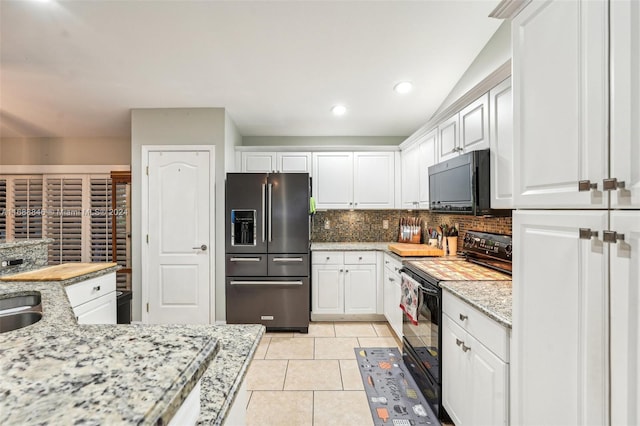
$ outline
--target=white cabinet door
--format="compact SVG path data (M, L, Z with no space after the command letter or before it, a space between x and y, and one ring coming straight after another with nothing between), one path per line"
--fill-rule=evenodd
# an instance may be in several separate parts
M459 114L454 115L439 125L437 129L438 133L437 137L438 145L438 162L441 162L459 155L460 150L459 135Z
M383 283L383 294L384 314L389 324L400 339L402 338L402 312L399 306L401 297L400 276L394 273L388 268L384 268Z
M314 172L313 187L313 191L317 209L346 209L353 208L353 153L349 152L323 152L321 153L313 153L313 168Z
M460 143L460 147L466 152L489 148L489 95L487 93L460 111L459 115L460 135L459 133Z
M466 413L467 417L462 425L508 425L509 402L509 364L504 362L472 336L467 334L464 342L469 358L469 378L467 388L470 402L467 406L471 409ZM462 352L462 348L457 348Z
M464 419L468 417L466 411L469 406L468 395L469 384L468 380L469 360L469 355L461 349L461 345L457 342L464 342L467 333L446 315L443 315L442 334L442 372L442 403L447 412L450 416L454 424L458 426L464 424Z
M394 208L394 152L356 152L353 154L354 164L354 207L360 209L387 209Z
M420 167L420 146L415 144L401 152L401 204L402 208L410 209L414 209L418 207L418 201L420 189L419 185L420 185L419 173Z
M611 168L610 177L625 182L625 189L612 191L612 208L640 208L640 63L638 59L640 55L640 37L637 32L640 25L640 6L638 2L633 0L619 0L610 2L611 24L611 78L612 82L611 101Z
M489 93L490 115L490 139L491 199L491 208L496 209L509 209L513 207L513 112L511 79L509 78L496 86Z
M314 265L312 268L312 310L313 314L339 314L344 313L344 274L343 266L339 265Z
M241 171L249 173L270 173L276 171L277 167L276 162L276 152L241 152Z
M344 282L344 314L373 314L377 313L377 290L376 265L345 265Z
M438 129L434 129L426 135L419 145L419 153L418 174L419 187L418 202L420 208L429 209L429 185L428 168L437 163L436 153Z
M640 211L612 211L610 229L624 235L624 240L611 245L610 254L611 262L610 266L611 322L610 327L611 335L611 425L640 425L640 338L638 329L640 325L640 258Z
M311 167L311 152L278 152L276 156L277 164L277 171L283 173L308 173L311 175L312 168Z
M516 211L513 216L514 265L513 278L513 317L511 369L511 423L519 425L541 424L541 407L545 407L542 415L556 424L608 425L607 401L608 397L608 321L607 260L601 230L607 229L608 211ZM598 231L600 238L579 239L580 228Z
M109 293L77 306L73 308L78 324L117 324L117 304L116 293L113 291Z
M607 98L608 86L607 11L608 3L604 1L575 1L553 0L549 1L534 1L512 20L513 70L514 140L514 207L557 208L606 208L607 199L602 192L602 179L607 176L608 140ZM598 185L597 190L578 192L578 183L582 179Z

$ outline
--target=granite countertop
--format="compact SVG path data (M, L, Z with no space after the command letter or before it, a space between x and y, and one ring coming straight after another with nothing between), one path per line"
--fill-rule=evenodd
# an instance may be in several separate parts
M329 251L333 250L348 251L368 250L387 251L388 253L388 245L394 242L311 242L311 251Z
M41 292L43 318L31 326L0 334L0 424L115 424L167 424L198 381L202 378L202 414L207 423L221 423L238 389L264 329L261 325L234 326L186 325L77 325L63 287L88 278L115 271L116 267L61 282L22 282L0 283L0 296ZM219 351L222 357L215 358Z
M41 239L37 239L15 240L0 240L0 249L9 248L28 246L42 244L47 244L53 242L54 240L50 238L45 238Z
M512 308L512 281L442 281L439 286L485 314L494 320L506 327L511 328Z

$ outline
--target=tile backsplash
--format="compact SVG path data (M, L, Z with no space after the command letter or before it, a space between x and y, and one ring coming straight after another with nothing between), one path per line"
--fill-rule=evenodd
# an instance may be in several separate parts
M418 217L423 220L424 225L423 236L424 241L427 227L436 227L442 224L452 225L457 224L460 230L458 247L462 246L462 239L466 230L473 230L512 235L512 215L501 217L483 217L432 213L427 210L416 210L412 211L402 210L328 210L316 212L312 220L312 242L343 242L360 241L364 242L387 241L398 241L399 220L403 217ZM383 229L383 221L388 221L388 229ZM325 229L325 225L328 221L328 229Z

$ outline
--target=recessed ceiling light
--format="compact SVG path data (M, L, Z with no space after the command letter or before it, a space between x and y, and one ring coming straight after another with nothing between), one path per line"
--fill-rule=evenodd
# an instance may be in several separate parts
M403 81L398 83L394 86L393 90L398 93L403 94L407 93L411 91L413 87L412 83L408 81Z
M331 110L333 114L337 116L341 116L345 114L347 110L346 106L342 105L334 105Z

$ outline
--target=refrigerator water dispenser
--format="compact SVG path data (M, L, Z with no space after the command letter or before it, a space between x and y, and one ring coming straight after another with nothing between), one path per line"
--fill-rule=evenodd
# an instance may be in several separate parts
M257 231L257 217L256 210L231 210L231 244L234 246L255 246L257 241L256 239Z

